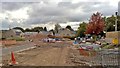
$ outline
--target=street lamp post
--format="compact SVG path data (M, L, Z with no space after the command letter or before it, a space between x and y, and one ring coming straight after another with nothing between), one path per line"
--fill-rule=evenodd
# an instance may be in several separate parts
M116 11L115 16L116 14L115 26L115 31L117 31L117 17L118 13Z

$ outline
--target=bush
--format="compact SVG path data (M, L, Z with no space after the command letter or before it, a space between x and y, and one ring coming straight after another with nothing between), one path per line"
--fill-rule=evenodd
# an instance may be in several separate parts
M6 39L12 40L21 41L25 41L25 39L21 37L10 37L12 38L8 38Z
M107 45L102 48L108 49L112 49L116 47L113 45Z
M71 40L74 40L75 37L70 37Z
M14 40L19 41L25 41L25 39L21 37L17 37L15 38L14 39Z
M75 37L74 36L72 37L68 36L64 36L63 38L67 38L73 40L74 40Z
M23 38L17 38L14 40L19 41L25 41L25 39Z
M12 37L8 38L5 39L7 40L14 40L14 38Z
M5 40L7 38L1 38L0 40Z

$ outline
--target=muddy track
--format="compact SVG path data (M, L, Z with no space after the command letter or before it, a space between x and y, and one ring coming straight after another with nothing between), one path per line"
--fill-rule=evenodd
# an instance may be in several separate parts
M71 52L70 49L70 44L69 44L65 42L66 43L62 42L64 43L44 43L44 45L41 45L42 43L34 49L32 49L30 50L17 53L15 53L16 61L19 63L18 66L72 66L70 65L74 66L74 63L69 61L71 61L71 60L69 56L70 56L69 53L72 53L73 53L73 51ZM10 61L10 55L6 56L8 57L4 57L5 60Z
M62 46L52 45L54 46L40 47L39 47L31 51L25 52L23 53L30 55L26 57L27 58L23 60L25 61L22 61L18 64L21 65L25 65L32 66L30 65L35 66L33 65L37 66L35 65L40 66L48 66L46 65L50 66L48 65L52 66L50 65L54 66L58 65L56 66L66 65L65 62L66 64L66 59L68 52L67 54L68 50L66 46Z

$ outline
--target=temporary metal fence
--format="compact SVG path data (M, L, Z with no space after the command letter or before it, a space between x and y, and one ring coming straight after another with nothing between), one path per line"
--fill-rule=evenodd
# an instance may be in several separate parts
M93 54L93 51L86 51L88 52L84 51L82 52L84 52L83 56L84 56L86 61L89 61L88 63L90 64L88 65L95 66L119 66L120 64L119 65L120 59L120 51L118 50L111 49L113 50L108 49L104 49L104 50L95 51ZM87 54L87 58L86 56ZM89 55L88 56L88 54L89 54Z

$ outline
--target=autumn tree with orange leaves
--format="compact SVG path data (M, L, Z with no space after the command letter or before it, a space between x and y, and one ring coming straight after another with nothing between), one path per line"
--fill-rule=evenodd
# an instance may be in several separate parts
M96 13L94 13L91 17L89 22L86 28L86 32L84 33L89 34L97 35L104 30L104 28L105 24L103 23L105 23L102 17L102 14L98 12Z

